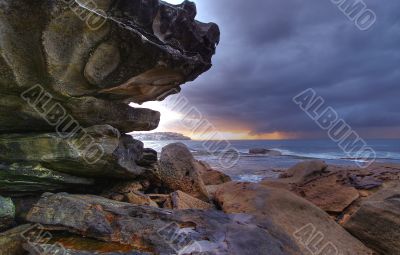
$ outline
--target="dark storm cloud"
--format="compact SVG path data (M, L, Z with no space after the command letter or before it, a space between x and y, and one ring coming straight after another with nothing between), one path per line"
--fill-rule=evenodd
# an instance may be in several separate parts
M197 107L212 120L224 119L233 122L245 123L257 133L278 131L293 132L318 132L318 127L292 102L291 98L306 88L314 88L353 128L394 127L400 126L399 110L400 106L400 18L399 14L400 4L399 0L377 1L364 1L377 15L377 23L369 31L361 31L341 13L339 9L328 0L254 0L250 1L236 0L197 0L200 20L214 21L220 25L222 37L217 54L214 59L214 67L207 73L191 84L184 86L184 93L191 101Z

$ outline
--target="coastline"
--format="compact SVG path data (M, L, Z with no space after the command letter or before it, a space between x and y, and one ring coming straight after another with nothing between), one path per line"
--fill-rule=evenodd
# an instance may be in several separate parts
M281 140L277 141L265 140L258 140L230 141L234 148L238 150L240 154L240 158L235 165L229 168L224 168L220 163L218 155L208 152L204 146L205 141L144 141L145 146L152 148L160 153L163 147L170 143L177 142L181 142L187 145L196 159L204 161L211 165L215 169L229 175L233 180L240 181L260 182L263 178L277 178L283 171L300 162L307 160L325 160L328 164L353 168L357 166L355 159L349 159L344 153L340 151L336 145L329 140L324 139L322 140ZM400 140L377 139L369 141L377 151L379 158L375 161L378 163L389 163L400 164L400 148L396 145L400 144ZM280 155L262 154L250 154L249 150L253 148L262 148L280 152Z

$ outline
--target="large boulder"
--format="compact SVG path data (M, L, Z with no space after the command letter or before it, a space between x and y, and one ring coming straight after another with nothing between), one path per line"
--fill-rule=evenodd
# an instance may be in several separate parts
M219 41L219 27L212 23L202 23L195 20L196 8L192 2L185 1L182 5L173 5L156 0L123 0L119 1L103 0L83 1L79 0L65 1L44 0L39 3L28 0L1 0L0 8L0 133L39 131L51 131L55 125L50 125L43 119L49 112L56 121L68 116L76 120L84 127L102 124L112 125L124 132L139 130L150 130L156 128L159 120L159 113L150 110L129 108L125 103L133 102L140 103L152 100L161 100L171 94L178 93L181 85L196 78L211 67L211 58Z
M11 199L9 198L5 198L1 196L0 197L0 231L3 231L7 229L14 224L15 214L15 207Z
M216 193L215 198L219 206L227 213L246 213L255 216L259 225L267 229L278 229L282 232L291 236L301 250L303 254L309 254L310 250L313 254L332 254L355 255L362 255L373 254L373 252L356 239L330 218L330 216L316 206L286 190L275 188L269 188L259 184L251 183L238 183L232 182L220 186Z
M144 250L149 249L156 254L196 254L203 252L200 254L252 255L256 254L275 255L293 255L301 253L287 235L282 234L277 236L265 230L252 222L252 217L244 215L227 215L221 212L213 210L204 211L190 210L179 210L173 212L169 210L134 205L118 202L95 196L71 195L63 193L53 195L48 193L43 195L41 199L31 210L28 216L29 221L41 224L46 228L51 229L55 227L75 233L79 233L99 240L116 242L127 245L139 246Z
M381 190L371 196L363 202L359 210L345 223L344 227L368 246L382 254L400 254L400 185L398 181L397 182L388 184Z
M198 168L198 163L185 145L181 143L172 143L163 148L159 162L159 168L160 175L163 185L165 185L168 190L175 191L180 190L194 197L204 201L209 201L209 195L207 191Z

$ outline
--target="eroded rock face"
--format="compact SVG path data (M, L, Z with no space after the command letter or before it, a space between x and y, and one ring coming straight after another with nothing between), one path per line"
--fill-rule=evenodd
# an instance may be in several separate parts
M15 95L2 95L0 90L0 133L10 132L15 133L38 132L53 132L57 130L61 131L70 127L69 125L87 127L102 124L108 124L116 128L125 133L133 131L150 130L154 129L158 126L160 118L159 112L141 108L133 108L126 104L117 102L112 102L91 97L69 98L64 101L60 99L51 99L44 108L42 104L49 100L45 96L46 91L39 86L35 86L21 95L22 97ZM10 114L12 112L18 114Z
M23 193L58 190L73 190L78 191L80 187L94 184L93 179L102 179L109 178L118 179L126 178L131 179L142 176L150 178L153 174L151 164L156 164L156 151L152 163L148 154L154 152L143 149L143 142L135 140L130 136L121 134L118 130L110 126L104 125L84 129L73 135L68 133L20 134L0 136L0 161L6 162L0 165L0 183L5 184L0 187L0 192L17 193Z
M381 190L376 193L363 202L360 208L347 222L344 227L368 246L382 254L400 254L400 190L400 184L397 182L388 184Z
M156 254L191 254L191 252L202 252L208 254L250 255L259 254L280 255L301 254L292 242L288 236L282 235L278 238L274 235L252 223L252 217L244 215L227 215L218 211L204 211L188 210L176 211L140 206L117 202L96 196L70 195L63 193L53 195L48 193L43 195L42 199L33 207L28 216L29 221L39 223L50 229L53 226L90 237L105 241L111 241L152 250ZM180 236L178 241L176 236Z
M51 129L38 113L21 100L21 94L39 84L43 90L35 100L38 107L48 110L59 102L67 113L59 110L53 114L60 119L68 113L84 127L102 124L109 124L125 132L154 129L158 126L159 114L148 109L131 109L122 103L133 102L140 103L151 100L160 100L171 94L179 92L179 86L196 78L211 67L211 58L219 41L219 27L212 23L205 24L195 20L196 6L189 1L176 6L155 0L121 0L65 1L43 0L39 2L4 0L0 0L0 132L12 132L47 131ZM52 103L46 103L50 94ZM26 125L27 121L34 125Z

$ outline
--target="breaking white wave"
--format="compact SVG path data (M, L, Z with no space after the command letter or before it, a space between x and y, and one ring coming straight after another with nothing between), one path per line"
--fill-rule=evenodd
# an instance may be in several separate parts
M252 182L256 183L261 181L262 181L262 179L266 177L259 175L247 174L243 174L245 175L241 175L237 176L237 181L246 182Z

